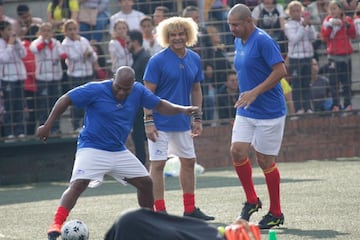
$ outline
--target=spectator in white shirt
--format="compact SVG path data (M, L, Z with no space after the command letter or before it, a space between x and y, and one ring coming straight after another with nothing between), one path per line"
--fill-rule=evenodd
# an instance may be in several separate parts
M288 71L291 76L293 99L296 113L301 114L305 112L312 113L311 100L311 92L310 85L311 81L312 59L314 55L313 44L317 36L315 28L310 23L310 15L303 15L303 10L304 8L301 2L295 0L290 2L286 10L289 14L289 18L285 25L285 33L288 40L288 51L287 56L289 60L289 67Z
M111 58L112 66L111 70L115 74L118 68L122 66L132 66L133 62L133 58L126 45L127 45L128 37L127 32L129 31L129 27L126 21L121 19L118 19L114 26L113 32L112 35L112 40L110 40L109 45L109 53Z
M114 26L115 22L119 19L124 19L127 23L129 27L129 30L137 30L141 31L140 23L141 19L145 14L139 11L133 9L134 4L134 0L119 0L120 8L121 10L117 13L111 16L110 19L110 33L114 32L113 31Z
M4 126L4 135L10 140L14 139L16 135L19 139L24 137L24 129L23 114L24 104L23 82L26 78L26 70L22 58L26 56L26 50L19 38L14 33L10 22L6 21L0 21L0 86L3 92L5 105Z
M62 78L62 72L61 59L66 57L60 42L53 37L54 31L52 24L48 22L41 25L39 31L40 36L31 43L30 48L31 52L35 55L36 66L36 70L35 74L38 88L37 103L37 113L40 124L43 124L46 120L51 108L55 103L61 93L60 86L60 82ZM59 120L53 125L52 133L56 134L60 133L60 129Z
M87 39L79 35L79 27L76 21L69 19L64 24L64 32L65 38L62 43L63 49L66 54L67 73L70 87L70 89L86 83L95 79L93 66L97 59L97 55ZM78 132L81 129L80 124L80 119L82 119L83 111L73 107L73 115L72 117L74 130Z
M154 31L155 27L153 23L152 18L148 16L144 16L141 21L140 23L143 36L143 47L149 52L151 56L163 49L158 42L155 36Z

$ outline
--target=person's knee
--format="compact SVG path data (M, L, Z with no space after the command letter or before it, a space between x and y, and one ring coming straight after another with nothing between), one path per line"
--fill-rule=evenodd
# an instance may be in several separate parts
M187 170L185 169L193 170L195 165L195 158L187 159L189 158L180 158L181 168Z
M83 192L87 187L89 183L89 180L84 180L80 179L82 180L77 180L72 183L69 188L70 188L71 191L79 193Z
M150 189L152 192L153 184L152 179L148 176L146 176L144 177L135 178L131 179L127 179L128 182L134 186L140 191L146 191Z
M140 184L142 188L148 189L152 189L153 185L152 179L148 176L148 177L141 178L140 182L142 183Z
M153 172L163 172L166 162L167 161L151 161L150 166L150 171Z
M230 148L231 158L232 156L233 161L240 161L247 157L248 155L247 147L246 149L242 146L238 144L232 144Z
M273 164L275 162L276 158L275 156L265 155L261 157L257 156L257 162L260 168L264 170L270 168Z

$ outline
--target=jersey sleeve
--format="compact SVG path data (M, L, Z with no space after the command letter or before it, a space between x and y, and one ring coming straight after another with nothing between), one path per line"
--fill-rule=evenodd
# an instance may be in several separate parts
M274 65L281 62L284 62L284 60L281 54L280 48L278 43L273 39L272 38L267 36L263 36L259 42L260 51L267 64L270 68ZM270 39L270 40L268 39L269 37Z
M77 108L82 109L89 105L97 95L95 89L95 84L91 83L87 83L87 84L79 86L69 91L68 94L72 102Z

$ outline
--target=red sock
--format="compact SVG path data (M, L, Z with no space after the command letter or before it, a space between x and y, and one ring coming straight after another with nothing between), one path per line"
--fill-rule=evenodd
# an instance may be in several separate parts
M234 167L240 181L243 187L246 197L248 203L256 203L258 202L258 198L256 193L255 190L252 178L252 167L249 158L247 158L238 163L233 162Z
M193 193L184 193L183 196L184 212L186 213L190 213L194 211L195 209L195 197Z
M280 176L279 171L276 165L276 163L273 163L273 164L270 168L263 170L264 173L267 186L270 200L270 207L269 211L276 217L280 217L282 213L280 203Z
M155 200L154 203L154 211L158 212L161 211L166 211L165 200L163 199L157 199L159 200Z
M57 209L57 210L54 217L54 222L52 223L62 225L65 221L68 216L70 211L66 208L62 206L59 206Z

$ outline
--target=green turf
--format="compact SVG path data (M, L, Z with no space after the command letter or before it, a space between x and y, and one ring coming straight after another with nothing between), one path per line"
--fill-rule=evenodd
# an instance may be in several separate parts
M279 240L320 239L360 239L360 208L358 202L360 198L360 179L359 175L360 157L351 159L339 159L331 161L311 161L296 163L278 163L282 179L281 189L283 210L285 217L285 226L275 229ZM17 186L0 186L0 239L9 240L15 239L22 240L37 240L46 239L46 230L52 220L54 212L59 202L59 198L67 185L66 181ZM125 210L137 208L136 192L132 186L123 186L109 179L101 186L95 189L88 189L80 198L68 219L81 219L90 227L90 240L101 240L109 227L120 213ZM216 220L212 222L216 226L229 224L235 219L241 210L244 195L233 170L229 169L208 170L197 178L196 204L207 213L216 216ZM181 216L183 209L177 178L166 178L167 189L166 196L168 212ZM267 195L267 191L263 176L259 168L255 167L253 173L257 192L263 203L263 209L252 216L251 221L257 222L267 211L269 203ZM262 231L262 239L267 239L267 231Z

